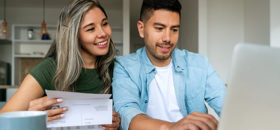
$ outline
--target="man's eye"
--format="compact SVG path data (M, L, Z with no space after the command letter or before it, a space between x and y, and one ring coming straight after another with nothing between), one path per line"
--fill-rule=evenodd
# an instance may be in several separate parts
M86 31L94 31L95 29L96 28L91 28Z
M172 29L173 32L178 32L180 30L178 29Z
M163 28L159 27L155 27L155 29L159 31L163 30Z

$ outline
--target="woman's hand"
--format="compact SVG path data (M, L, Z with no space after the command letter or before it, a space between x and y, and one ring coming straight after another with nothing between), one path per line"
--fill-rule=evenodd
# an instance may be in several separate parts
M112 124L108 125L100 125L106 130L118 130L119 126L120 126L120 122L121 122L119 113L118 113L113 110L112 113Z
M28 111L43 111L47 112L48 117L48 121L50 121L62 118L63 116L64 118L64 112L68 111L66 107L59 107L58 105L58 108L51 108L53 105L58 104L64 101L60 98L56 98L50 99L46 96L41 98L33 100L29 103ZM50 108L52 109L47 109Z

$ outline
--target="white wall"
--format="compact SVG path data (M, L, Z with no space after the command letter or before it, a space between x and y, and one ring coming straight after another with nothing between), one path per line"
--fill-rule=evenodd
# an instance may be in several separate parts
M270 23L269 11L269 1L267 0L245 0L245 17L244 15L245 20L245 24L244 28L245 34L244 33L245 38L245 42L261 44L268 45L270 44L270 31L269 27ZM276 0L278 1L280 0Z
M207 55L208 51L207 53L208 44L207 46L208 38L208 33L207 35L208 29L208 20L207 15L208 9L207 5L207 0L198 0L198 51L200 54Z
M280 0L270 0L270 34L271 46L278 47L280 47L280 13L279 15L280 11Z
M228 81L228 74L230 70L231 64L232 52L235 45L240 42L245 42L269 45L270 41L269 35L270 33L269 29L270 25L269 20L269 0L212 0L207 2L207 29L205 29L207 32L207 55L210 61L221 77L226 84Z
M210 61L221 77L224 82L227 83L227 76L230 68L231 62L232 49L236 43L244 41L244 0L212 0L207 2L207 11L208 9L207 16L208 24L207 33L208 43L207 47L208 57Z

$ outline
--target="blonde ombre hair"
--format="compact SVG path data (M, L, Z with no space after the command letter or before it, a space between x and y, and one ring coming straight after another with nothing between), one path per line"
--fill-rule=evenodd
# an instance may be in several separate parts
M81 73L84 62L81 54L79 50L80 46L79 41L79 29L84 16L87 11L93 8L98 8L102 10L106 17L107 17L106 13L102 7L97 0L73 0L62 9L59 17L57 29L56 34L56 41L52 44L46 57L55 57L57 64L57 69L53 81L56 90L69 91L75 91L76 82ZM109 50L107 54L103 56L97 56L96 64L99 75L99 77L103 80L104 84L104 90L100 93L109 93L110 91L112 81L109 72L109 66L113 61L115 57L115 47L111 39L109 45Z

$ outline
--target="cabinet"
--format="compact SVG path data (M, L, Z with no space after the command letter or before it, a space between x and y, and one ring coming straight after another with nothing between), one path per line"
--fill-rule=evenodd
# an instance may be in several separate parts
M41 29L41 25L21 24L16 24L12 25L12 78L12 85L20 85L21 82L28 72L43 59L55 37L56 27L56 25L48 25L48 32L50 36L51 40L41 40L41 34L40 36ZM32 30L32 38L28 37L28 30Z

